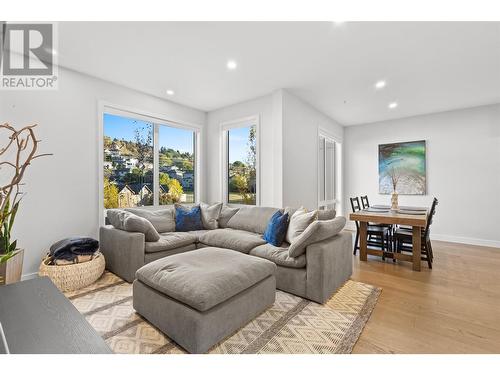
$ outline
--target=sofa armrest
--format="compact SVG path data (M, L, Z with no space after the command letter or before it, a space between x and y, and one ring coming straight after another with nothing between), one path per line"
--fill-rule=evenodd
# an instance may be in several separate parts
M117 229L110 225L107 225L100 228L100 250L104 255L106 262L106 268L118 276L129 282L135 281L135 272L145 264L145 234L136 232L129 232Z
M306 250L306 256L307 260L306 269L306 292L307 298L319 303L323 303L327 301L333 293L347 281L352 276L352 234L346 231L342 231L337 235L322 241L309 245Z

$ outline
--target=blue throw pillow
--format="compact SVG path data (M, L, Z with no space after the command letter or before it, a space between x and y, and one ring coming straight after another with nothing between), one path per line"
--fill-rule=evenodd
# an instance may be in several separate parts
M202 230L203 226L201 216L201 210L199 205L191 207L191 208L178 205L175 206L176 214L175 220L176 222L176 231L181 232L191 231L198 230Z
M270 219L263 237L265 241L275 246L279 247L284 241L288 226L289 220L288 213L284 214L278 210Z

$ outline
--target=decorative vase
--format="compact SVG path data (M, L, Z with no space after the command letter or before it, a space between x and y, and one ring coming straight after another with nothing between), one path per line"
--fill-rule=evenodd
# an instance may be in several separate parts
M398 193L395 191L394 190L391 196L391 211L398 211L399 207L398 206Z
M24 249L16 249L16 254L5 262L0 265L0 285L9 284L17 282L21 280L22 271L23 263Z

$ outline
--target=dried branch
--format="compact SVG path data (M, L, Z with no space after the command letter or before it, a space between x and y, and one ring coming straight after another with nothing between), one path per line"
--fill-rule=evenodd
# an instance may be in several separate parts
M11 211L5 213L5 209L8 203L11 210L23 195L19 190L25 171L34 159L45 156L52 155L47 153L41 154L37 154L38 143L41 141L36 138L34 129L38 124L29 125L17 130L12 126L7 123L0 124L0 131L7 131L9 134L7 143L5 147L0 148L0 156L4 155L14 147L15 161L9 161L5 160L0 162L0 166L5 165L11 167L12 175L8 183L0 187L0 216L1 222L10 215ZM12 203L10 201L12 196Z

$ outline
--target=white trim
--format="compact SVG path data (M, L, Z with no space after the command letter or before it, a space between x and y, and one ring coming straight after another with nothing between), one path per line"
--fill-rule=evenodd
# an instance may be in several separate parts
M317 138L317 152L319 151L320 143L320 138L324 138L327 141L333 142L334 148L333 152L334 152L333 160L334 166L334 198L329 200L320 200L320 195L319 174L325 172L320 170L320 164L317 165L317 174L316 178L318 182L317 197L318 207L334 204L337 213L342 211L342 168L341 151L342 143L340 139L327 130L318 125ZM324 150L324 165L326 168L326 143L325 141ZM326 174L324 180L325 196L326 194Z
M261 183L260 147L260 114L255 115L224 122L220 124L220 135L219 139L221 140L220 154L221 172L220 178L221 184L221 201L228 204L228 184L227 180L228 168L228 141L227 134L230 129L248 127L249 125L255 125L256 129L256 206L260 206L261 187ZM234 206L244 206L242 205L230 204Z
M160 193L159 184L159 125L155 123L153 126L153 206L159 206L159 191Z
M194 191L195 203L199 202L201 191L201 155L200 140L202 135L203 129L202 125L190 123L165 114L160 114L126 106L112 103L98 99L97 104L98 144L98 158L97 162L98 176L98 220L99 226L104 226L104 214L105 210L103 206L104 193L103 192L104 173L103 169L104 153L103 147L104 131L103 117L105 113L123 116L130 114L133 118L154 123L153 129L154 133L153 140L153 177L154 201L152 206L145 206L144 209L158 209L166 206L159 205L159 172L156 167L159 165L159 154L155 151L159 151L158 138L159 126L166 126L193 131L195 142L194 148L195 156L195 171L194 175L195 181Z
M436 241L440 241L453 243L457 243L471 245L490 247L496 248L500 248L500 241L481 239L477 238L465 237L450 235L434 234L430 233L431 240ZM356 228L353 221L348 220L344 229L355 232Z
M448 242L465 244L481 246L490 247L500 248L500 241L481 239L468 237L464 237L449 235L431 234L431 240L441 241Z
M161 114L131 107L123 105L115 104L102 100L98 100L99 106L108 108L112 111L107 113L115 114L120 114L120 112L125 112L133 114L135 119L136 118L149 122L157 122L152 120L156 120L161 123L162 122L166 122L169 124L163 124L183 129L189 128L194 129L201 131L204 127L202 125L196 124L181 120L166 114ZM117 110L117 112L113 113L113 110Z

